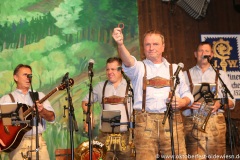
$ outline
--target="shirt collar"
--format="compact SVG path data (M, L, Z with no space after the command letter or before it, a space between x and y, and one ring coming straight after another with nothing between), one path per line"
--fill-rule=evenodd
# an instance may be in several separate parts
M122 79L120 83L119 82L119 87L121 85L125 85L127 82L126 81L122 76ZM114 85L113 84L112 82L108 80L108 84Z
M207 70L208 70L212 71L213 69L210 65ZM198 70L202 70L197 64L196 67Z
M162 58L162 64L166 67L167 67L171 64L163 57ZM146 58L145 60L148 64L153 65L155 64L150 60Z
M21 93L19 94L23 94L22 90L17 88L16 87L16 92ZM31 92L30 88L27 93L28 95L30 91ZM35 91L34 90L34 92L35 92Z

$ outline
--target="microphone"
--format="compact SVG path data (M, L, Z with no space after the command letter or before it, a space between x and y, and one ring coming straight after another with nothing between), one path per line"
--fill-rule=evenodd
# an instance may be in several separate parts
M204 55L203 54L202 59L207 59L211 57L210 55Z
M210 64L210 57L212 56L208 55L204 55L203 54L202 59L207 59L207 60Z
M175 78L177 75L178 77L178 75L181 69L182 70L184 66L184 64L180 62L178 65L178 67L176 71L175 72L173 77Z
M32 78L32 74L28 74L27 77L27 78L31 79Z
M67 72L64 76L62 80L62 84L63 83L68 80L69 72Z
M120 65L117 69L119 72L120 70L125 80L129 83L130 82L130 78L124 73L121 66Z
M88 68L88 73L91 74L92 72L94 61L95 60L91 59L87 62L89 63Z

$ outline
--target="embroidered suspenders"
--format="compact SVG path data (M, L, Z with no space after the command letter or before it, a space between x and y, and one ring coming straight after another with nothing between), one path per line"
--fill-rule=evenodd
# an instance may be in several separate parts
M127 104L128 93L130 85L131 84L127 83L125 94L125 97L121 97L114 95L109 97L105 97L105 89L108 82L108 80L106 80L103 87L102 94L102 106L104 110L104 105L107 104L115 105L118 104L124 104L127 117L128 123L129 121L129 115L128 111Z
M147 85L149 87L161 88L166 87L170 87L172 91L173 87L173 79L166 79L158 76L151 79L147 79L147 72L145 63L143 61L145 72L144 71L143 84L143 88L142 86L143 90L142 103L142 112L145 112L146 100L146 89ZM173 75L173 71L172 64L169 65L169 69L170 77L174 76Z

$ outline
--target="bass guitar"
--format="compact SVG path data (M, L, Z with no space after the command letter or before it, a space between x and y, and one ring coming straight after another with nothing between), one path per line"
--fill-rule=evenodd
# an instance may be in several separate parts
M0 138L4 143L7 146L4 146L0 145L2 151L5 152L10 152L17 148L26 132L27 132L32 129L32 126L30 124L26 123L21 123L17 125L4 125L2 119L0 119ZM25 104L20 104L23 111L23 121L28 121L32 120L33 117L32 114L31 114L35 107L33 105L32 107ZM66 88L66 84L64 83L61 84L50 92L44 97L40 100L39 99L39 103L42 103L59 90L63 90ZM74 83L74 80L70 78L69 81L69 86L72 87Z

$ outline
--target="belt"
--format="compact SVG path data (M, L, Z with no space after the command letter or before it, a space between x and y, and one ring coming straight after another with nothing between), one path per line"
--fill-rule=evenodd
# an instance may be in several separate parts
M152 115L165 115L165 113L149 112L149 111L142 112L141 110L134 110L135 114L146 113ZM180 111L175 111L174 114L180 114Z
M31 138L35 138L36 137L35 133L34 135L24 135L24 138L30 139ZM42 133L39 133L38 136L42 136Z
M101 128L99 131L99 132L104 135L117 134L122 134L120 135L125 134L129 134L129 131L125 131L116 133L106 132L102 132Z

